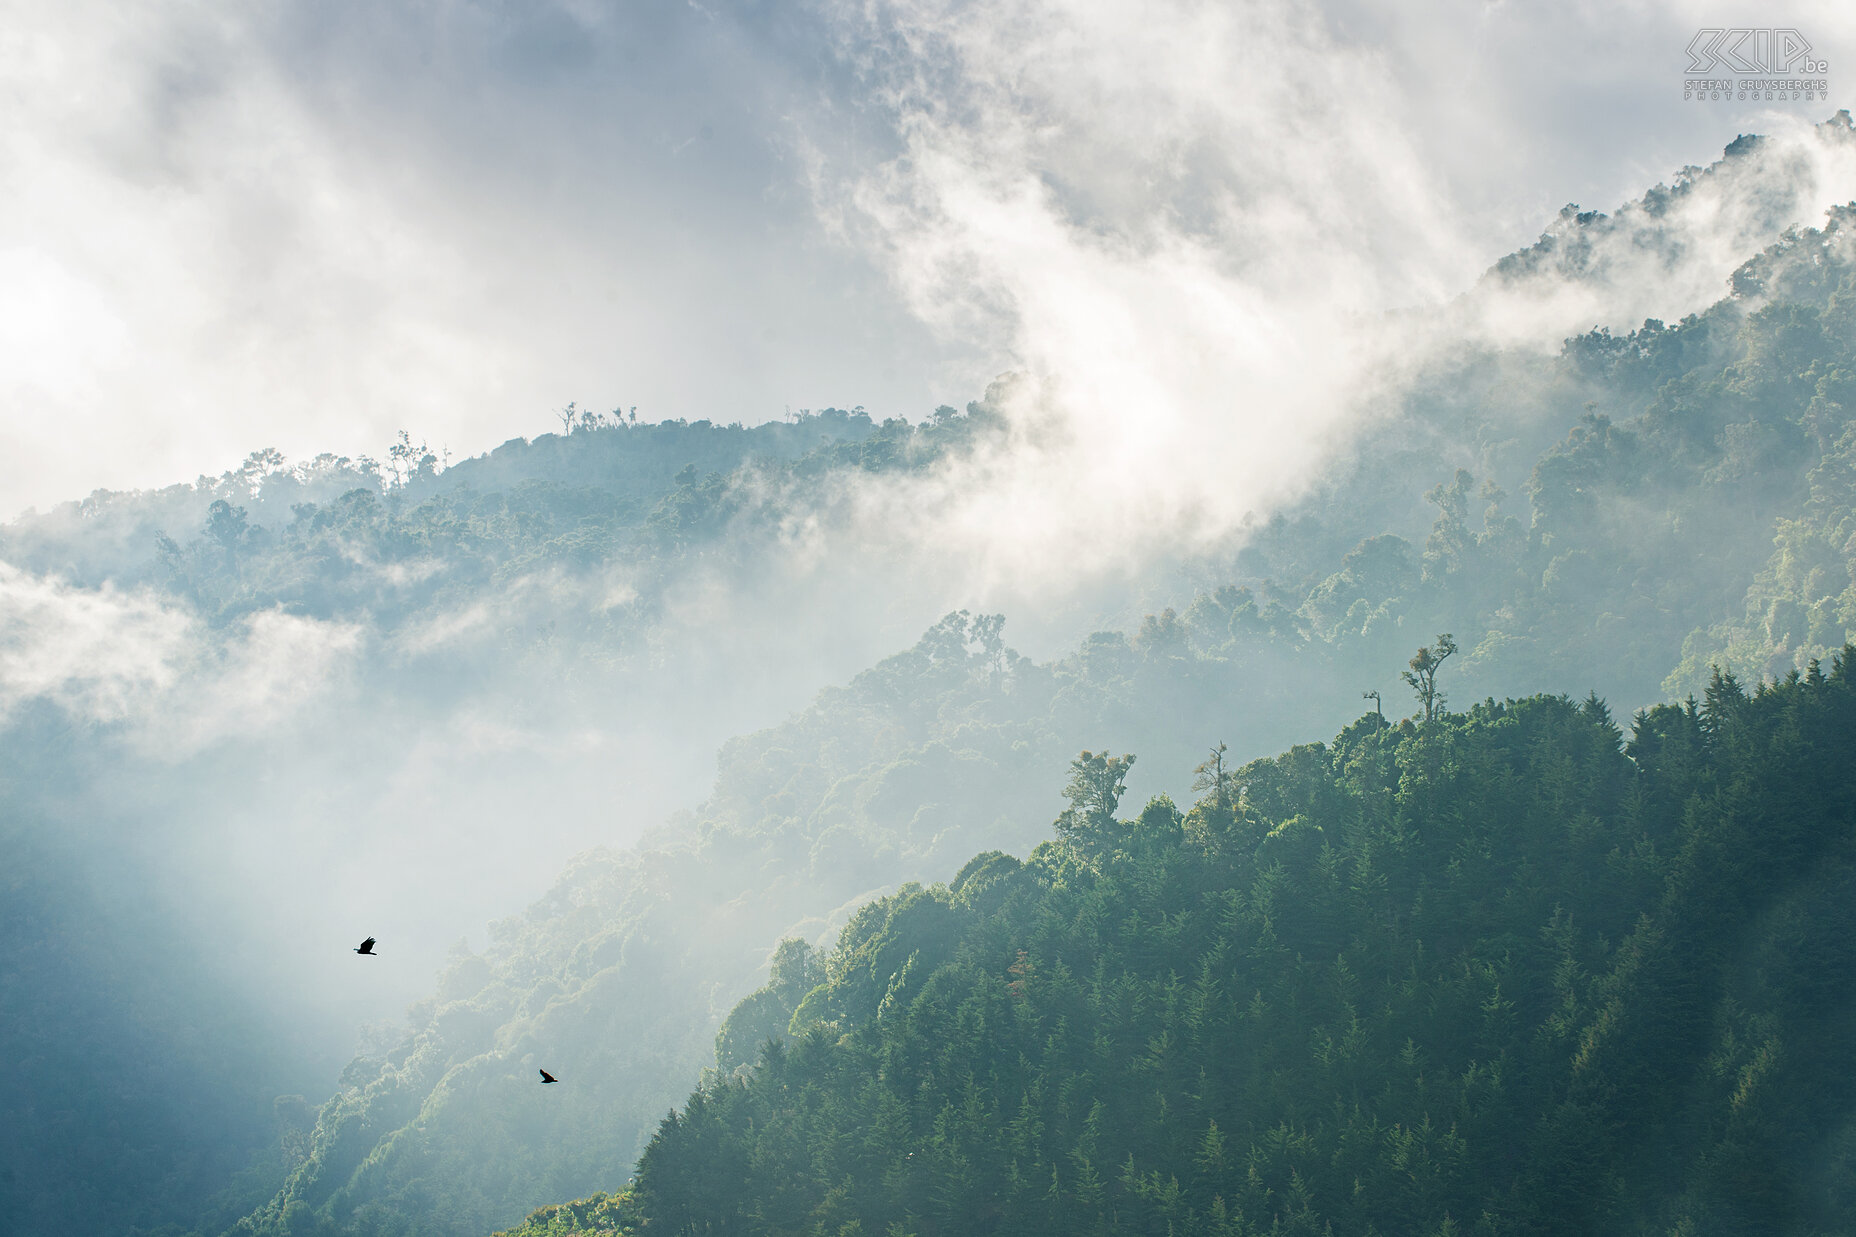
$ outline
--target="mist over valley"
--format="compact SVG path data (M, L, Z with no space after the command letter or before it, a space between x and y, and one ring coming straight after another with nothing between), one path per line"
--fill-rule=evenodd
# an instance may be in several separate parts
M1835 1047L1850 1040L1856 797L1843 756L1856 715L1856 123L1825 101L1660 128L1592 178L1605 210L1500 198L1464 159L1499 149L1500 93L1476 128L1412 78L1396 50L1425 30L1349 8L897 3L499 15L477 5L318 14L288 3L222 25L167 5L111 30L46 10L0 63L28 83L58 62L119 70L94 99L42 93L0 132L32 186L0 219L20 299L0 299L0 390L7 392L0 583L0 1229L176 1237L676 1233L1840 1233L1856 1220L1856 1133ZM1352 101L1233 89L1228 68L1266 37ZM1600 165L1622 141L1540 133L1544 176ZM88 230L54 210L88 184Z

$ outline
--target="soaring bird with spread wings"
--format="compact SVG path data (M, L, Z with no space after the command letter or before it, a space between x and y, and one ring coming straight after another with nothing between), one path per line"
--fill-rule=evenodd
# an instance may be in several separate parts
M381 956L374 952L374 947L376 943L376 937L370 936L364 940L360 946L354 949L354 952L360 955L373 956Z
M539 1071L543 1085L559 1082L559 1080L545 1069L540 1069Z

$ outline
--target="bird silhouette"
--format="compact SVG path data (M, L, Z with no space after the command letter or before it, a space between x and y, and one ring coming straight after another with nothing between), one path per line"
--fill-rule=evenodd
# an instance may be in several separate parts
M545 1069L539 1070L543 1086L544 1085L558 1082L559 1080Z
M368 936L359 947L355 948L353 952L361 955L372 956L381 956L374 953L374 947L376 943L376 938L372 936Z

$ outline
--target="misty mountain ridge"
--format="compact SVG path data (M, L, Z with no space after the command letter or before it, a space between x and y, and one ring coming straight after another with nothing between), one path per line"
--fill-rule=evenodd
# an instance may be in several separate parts
M1856 197L1851 171L1856 157L1856 124L1845 109L1803 134L1782 140L1745 133L1725 147L1722 158L1705 167L1690 166L1609 213L1566 204L1534 243L1496 261L1456 309L1460 328L1472 335L1491 329L1480 318L1533 320L1549 305L1582 328L1588 325L1631 326L1648 317L1669 318L1678 306L1709 304L1733 268L1789 229L1813 222L1820 202L1838 204ZM1516 341L1498 327L1495 338Z
M14 961L5 973L9 1009L7 1107L28 1117L8 1138L0 1209L31 1227L64 1222L270 1233L483 1233L537 1205L620 1185L666 1111L712 1066L731 1072L758 1049L730 1012L766 981L778 941L795 938L823 958L861 908L913 881L944 881L982 851L1028 853L1049 835L1064 766L1081 749L1139 752L1131 794L1177 793L1211 742L1227 741L1238 765L1348 726L1368 688L1395 702L1410 650L1446 630L1462 645L1445 681L1453 698L1600 690L1626 710L1706 689L1714 663L1754 681L1827 661L1856 631L1856 448L1849 208L1787 234L1738 267L1727 297L1679 322L1575 336L1555 354L1478 342L1440 354L1295 503L1241 532L1234 551L1183 561L1070 601L1056 656L1015 652L1000 614L951 612L902 653L833 670L926 601L891 529L864 535L862 494L1011 442L997 396L911 424L834 412L758 427L588 421L445 468L406 437L386 464L325 458L296 468L265 452L224 476L149 494L102 495L0 528L8 627L5 846L18 863L8 936L69 955L73 972ZM440 856L413 822L430 813L475 845L524 822L523 795L638 844L585 852L528 910L497 922L485 952L457 951L431 994L317 1091L254 1029L217 1059L173 1051L237 970L189 972L193 1003L153 1006L131 1045L116 1028L137 991L167 981L99 969L113 930L157 940L243 912L204 883L142 893L131 883L137 847L162 844L136 810L91 815L104 800L172 805L173 849L200 845L176 823L207 804L225 838L285 828L269 813L294 795L306 856L352 827L403 871ZM647 784L696 778L660 717L706 706L710 728L743 716L744 683L779 658L785 686L756 698L771 725L723 744L708 799L643 837L675 804ZM101 1137L93 1114L149 1059L172 1064L171 1090L130 1101L157 1115L214 1071L237 1121L197 1117ZM1639 225L1573 217L1548 248L1490 279L1610 278L1598 252ZM1750 142L1669 193L1745 182L1766 148ZM297 883L289 915L313 908L318 880L385 901L392 892L332 865ZM838 645L835 663L794 659L782 619ZM99 850L126 840L120 884L89 874ZM58 993L102 974L91 1005L66 1008ZM54 1103L34 1081L51 1060L69 1084ZM90 898L131 906L79 929ZM263 1092L283 1076L324 1105ZM39 1187L77 1166L86 1191ZM539 1060L571 1085L530 1088ZM839 679L796 714L779 702ZM516 786L493 804L475 772ZM1847 142L1846 114L1817 140ZM136 658L103 656L129 635ZM1105 614L1127 628L1084 634Z
M1695 215L1715 216L1713 240L1743 252L1762 246L1763 240L1798 224L1812 210L1813 156L1841 155L1856 138L1856 123L1845 109L1813 128L1810 139L1797 145L1747 133L1725 146L1722 158L1705 167L1691 166L1681 169L1670 184L1659 184L1609 214L1568 203L1533 244L1502 258L1482 277L1481 285L1522 283L1545 274L1560 280L1618 282L1615 269L1626 251L1648 251L1667 272L1696 257Z
M826 695L796 723L726 749L716 796L698 815L696 846L667 835L642 860L666 874L632 878L674 890L665 905L715 907L700 922L731 924L750 911L775 934L821 946L831 942L847 909L888 874L946 875L987 836L1013 850L1043 835L1058 801L1025 794L1033 773L1083 746L1133 749L1185 770L1211 733L1253 752L1288 727L1315 727L1311 696L1342 712L1363 682L1384 689L1416 632L1476 605L1480 630L1453 673L1472 697L1518 665L1546 677L1631 683L1650 701L1681 668L1672 654L1682 636L1658 610L1678 598L1687 613L1734 612L1732 593L1698 589L1681 544L1734 549L1750 567L1772 549L1769 535L1741 547L1702 517L1711 508L1744 523L1748 499L1771 499L1731 457L1732 434L1715 453L1646 471L1646 460L1665 458L1633 441L1675 434L1693 447L1698 427L1669 417L1670 387L1642 371L1675 362L1675 374L1732 405L1763 377L1757 363L1779 315L1729 302L1674 328L1652 325L1619 340L1603 331L1570 343L1546 375L1577 424L1538 460L1526 483L1534 518L1524 525L1462 473L1432 489L1433 525L1422 549L1393 533L1355 543L1328 574L1276 572L1322 556L1323 506L1272 522L1240 559L1253 580L1203 595L1184 611L1153 614L1133 635L1093 635L1074 655L1046 668L996 646L997 629L961 614L936 627L915 650ZM1850 272L1844 214L1748 268L1771 299L1822 297ZM373 1170L392 1197L433 1171L442 1125L479 1119L443 1116L465 1100L438 1096L423 1113L418 1153L397 1150ZM546 985L561 1042L585 1042L579 1018L604 1026L603 994L574 998L574 981ZM645 916L686 974L718 943L705 930ZM606 1124L571 1140L575 1160L603 1141L606 1162L625 1162L613 1094L589 1096ZM603 878L567 884L530 912L545 919L584 914ZM255 1221L259 1231L320 1194L307 1178ZM1801 636L1764 649L1767 663L1830 653ZM1659 539L1647 537L1640 512L1646 490L1668 502ZM511 1009L511 981L493 978L472 1008ZM1593 625L1639 627L1634 642L1593 649ZM1629 430L1582 406L1594 387L1608 391ZM519 1016L492 1041L512 1056L533 1025ZM724 1030L723 1067L739 1063L744 1034ZM533 951L519 948L481 974L496 978ZM456 1178L444 1194L454 1206L480 1193ZM602 1061L588 1076L634 1077L638 1070ZM1788 490L1793 503L1816 470L1799 468ZM1491 507L1474 527L1468 505L1477 495ZM323 1205L339 1216L353 1196L335 1193ZM693 1069L706 1046L692 1033L686 1048ZM730 878L745 858L756 875ZM301 1172L324 1173L313 1152ZM872 750L872 734L899 746Z

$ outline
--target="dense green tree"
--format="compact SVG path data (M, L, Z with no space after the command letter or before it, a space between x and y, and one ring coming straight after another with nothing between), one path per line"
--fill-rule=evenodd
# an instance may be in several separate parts
M1057 820L1059 833L1100 829L1113 824L1114 814L1125 791L1125 779L1135 760L1133 755L1115 756L1105 751L1099 753L1085 750L1072 762L1070 777L1064 788L1064 795L1070 805Z
M1240 819L1205 801L1227 837L1186 830L1167 800L1088 835L1067 831L1023 862L982 855L945 886L913 887L861 910L794 1019L792 1042L766 1045L755 1068L707 1083L661 1125L639 1165L636 1201L648 1231L782 1235L820 1233L1588 1234L1758 1233L1824 1237L1856 1226L1856 1174L1847 1115L1856 1084L1837 1064L1856 1027L1845 989L1856 959L1856 768L1842 755L1856 726L1856 649L1845 649L1830 670L1745 692L1723 675L1700 709L1661 706L1637 717L1628 744L1601 701L1536 696L1384 729L1364 718L1333 741L1245 768L1245 788L1275 784Z

